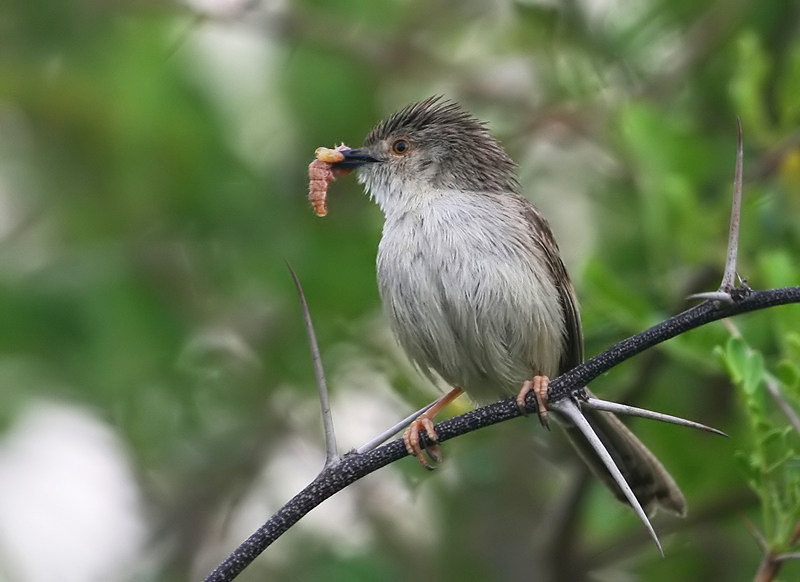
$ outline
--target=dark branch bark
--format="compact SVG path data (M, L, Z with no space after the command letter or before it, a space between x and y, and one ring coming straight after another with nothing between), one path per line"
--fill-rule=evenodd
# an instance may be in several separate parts
M573 395L595 378L622 362L647 349L692 329L717 320L774 306L800 302L800 286L764 291L752 291L740 288L733 291L736 302L731 304L721 304L709 301L681 313L643 332L624 340L550 382L549 401L556 401ZM302 517L325 500L355 481L407 455L403 442L396 440L369 452L348 455L335 467L326 469L310 484L291 500L244 542L206 578L206 582L227 582L232 580L262 552ZM512 419L521 415L514 398L509 398L440 423L436 427L440 443L481 428ZM529 412L536 412L535 398L531 396L527 403Z

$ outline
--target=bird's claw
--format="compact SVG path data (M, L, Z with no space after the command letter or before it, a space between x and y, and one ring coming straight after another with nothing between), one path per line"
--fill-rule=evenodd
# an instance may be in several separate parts
M537 411L541 425L549 430L549 425L547 404L549 385L549 377L540 375L534 377L533 380L526 380L516 398L517 405L522 413L526 413L526 405L525 401L528 393L533 392L536 398L537 404Z
M404 432L403 437L403 441L406 449L409 454L415 456L421 465L429 470L434 470L437 465L441 463L443 458L438 442L438 436L434 428L434 424L431 418L423 414L412 422ZM428 440L428 444L422 447L420 434L423 430L427 433Z

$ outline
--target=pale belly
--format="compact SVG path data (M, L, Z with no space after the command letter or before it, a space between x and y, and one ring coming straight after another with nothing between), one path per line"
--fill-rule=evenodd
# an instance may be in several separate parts
M565 343L563 310L553 283L543 269L537 269L529 249L497 228L491 237L482 236L477 228L471 227L469 217L443 221L431 220L428 213L422 223L410 219L387 223L378 253L378 281L385 312L400 343L410 358L422 369L436 371L449 385L462 387L476 401L487 401L517 393L523 381L539 374L557 376Z

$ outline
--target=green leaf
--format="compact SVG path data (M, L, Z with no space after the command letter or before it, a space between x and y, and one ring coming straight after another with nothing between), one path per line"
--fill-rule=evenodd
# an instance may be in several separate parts
M747 396L752 398L756 393L763 380L765 371L763 358L760 353L751 350L742 339L733 337L729 339L724 350L714 352L721 356L734 382L742 388Z

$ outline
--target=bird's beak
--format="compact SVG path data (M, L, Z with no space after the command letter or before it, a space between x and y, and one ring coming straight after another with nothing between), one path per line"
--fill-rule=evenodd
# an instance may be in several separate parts
M350 170L354 169L366 164L380 162L381 160L377 159L362 149L358 148L354 149L347 149L339 150L344 157L343 161L337 162L332 164L332 167L337 169Z

